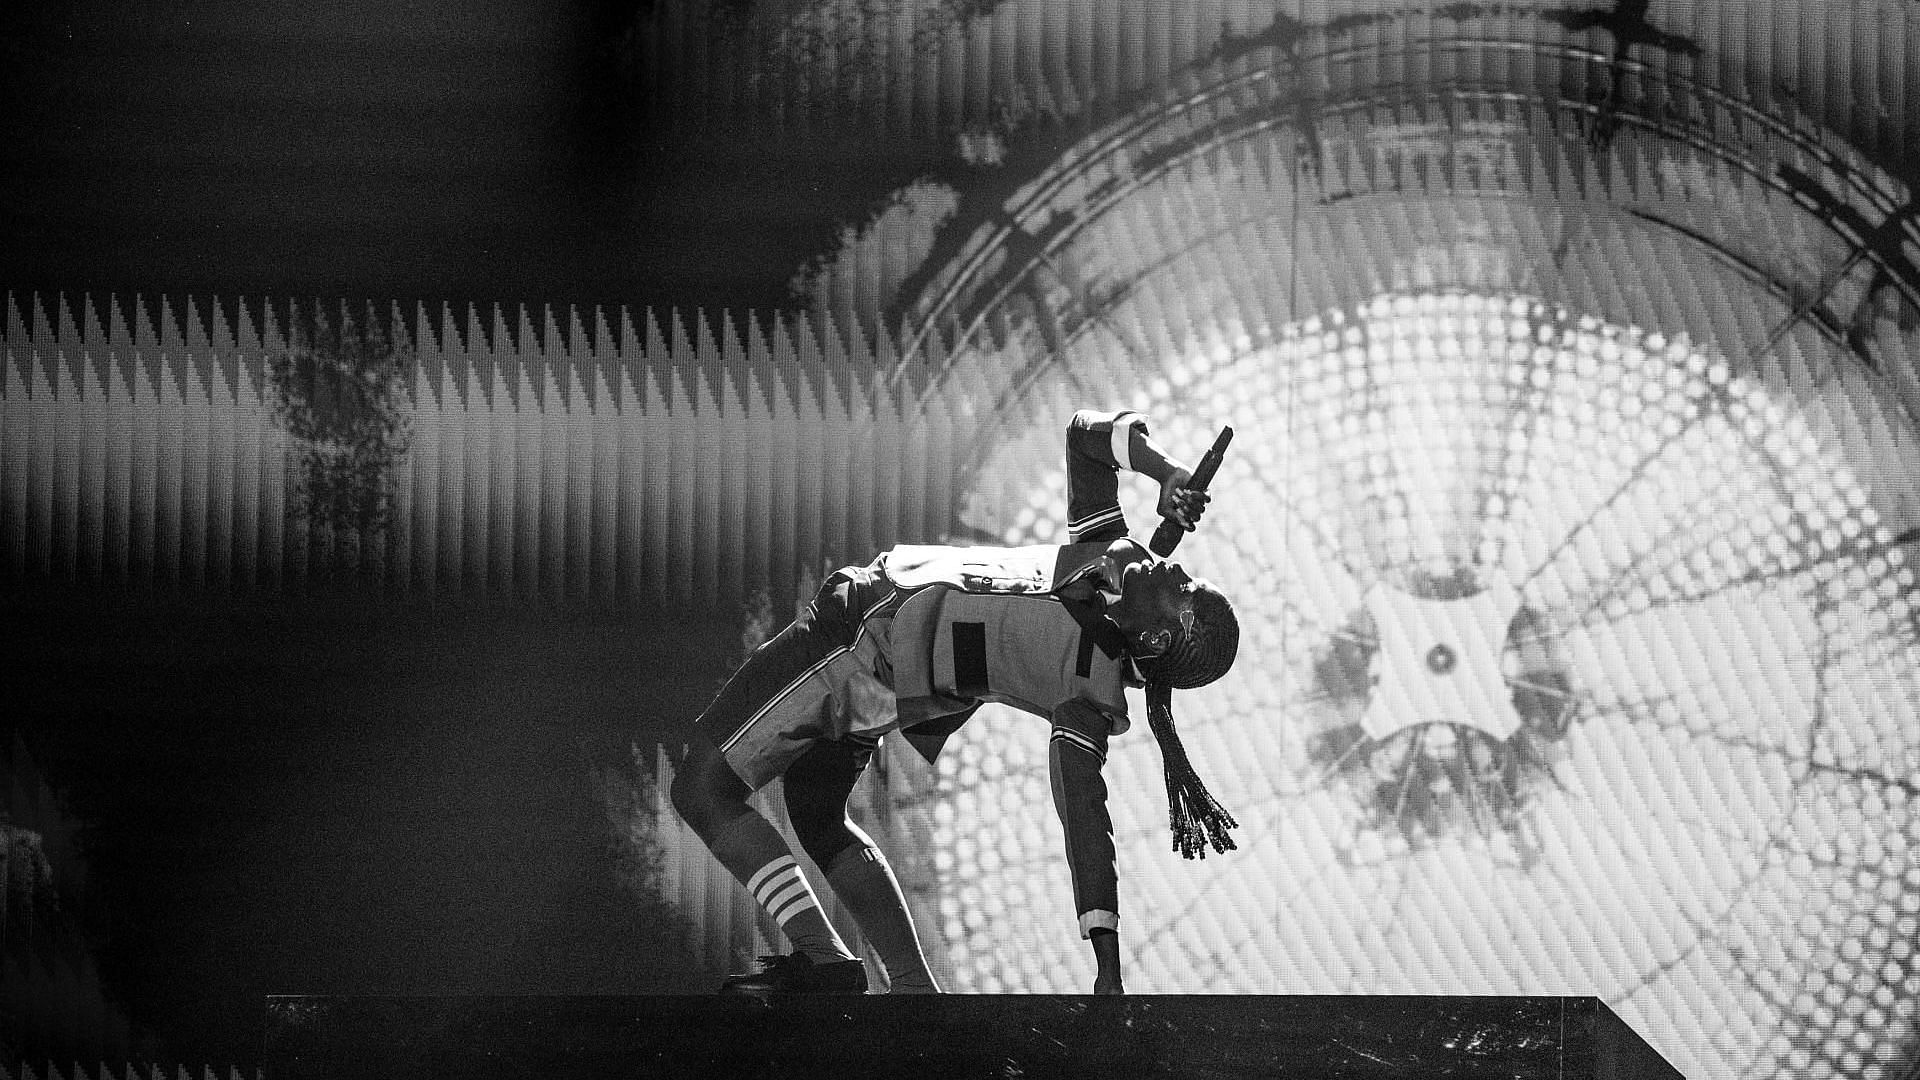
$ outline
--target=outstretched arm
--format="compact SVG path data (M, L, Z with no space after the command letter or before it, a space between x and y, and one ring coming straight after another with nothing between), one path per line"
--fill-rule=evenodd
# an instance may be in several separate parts
M1069 529L1073 542L1112 540L1127 536L1127 528L1118 500L1118 470L1143 474L1161 484L1158 513L1190 530L1204 512L1208 497L1204 491L1193 491L1185 486L1191 474L1184 464L1166 452L1151 436L1144 415L1130 411L1108 412L1088 409L1075 413L1067 433L1067 461L1069 492Z
M1056 810L1062 822L1080 932L1092 944L1097 966L1094 993L1123 993L1117 927L1117 872L1106 786L1102 775L1111 725L1105 714L1089 702L1075 698L1055 708L1049 754L1049 771Z

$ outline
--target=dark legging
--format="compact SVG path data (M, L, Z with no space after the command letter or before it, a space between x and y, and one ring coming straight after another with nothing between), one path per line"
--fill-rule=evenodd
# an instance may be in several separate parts
M872 756L872 746L850 740L817 740L783 775L787 811L797 839L813 863L823 868L848 847L871 843L847 818L846 809L850 794ZM670 797L677 812L709 846L721 829L752 810L746 801L751 792L710 741L697 735L673 782Z
M872 756L872 747L851 740L831 741L824 740L817 742L784 773L785 800L791 824L803 849L818 867L829 868L835 856L852 846L872 846L871 840L851 823L846 812L849 796Z

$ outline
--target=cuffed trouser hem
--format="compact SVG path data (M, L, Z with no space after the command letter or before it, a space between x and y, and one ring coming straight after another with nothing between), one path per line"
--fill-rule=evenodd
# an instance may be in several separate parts
M1079 917L1080 934L1084 938L1090 937L1094 929L1105 929L1117 931L1118 916L1114 911L1094 910L1081 913Z

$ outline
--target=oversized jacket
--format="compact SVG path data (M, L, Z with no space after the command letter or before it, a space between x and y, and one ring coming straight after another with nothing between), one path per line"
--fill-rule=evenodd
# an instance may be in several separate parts
M1141 685L1117 628L1102 612L1118 588L1108 551L1115 542L1131 544L1117 498L1117 470L1131 466L1133 441L1147 432L1140 414L1081 411L1067 432L1070 544L1007 548L899 546L883 554L875 565L902 594L893 608L889 636L893 686L903 736L931 761L943 743L983 702L1001 703L1051 720L1049 770L1055 805L1062 822L1081 933L1117 926L1118 898L1111 823L1102 771L1109 737L1129 730L1125 687Z

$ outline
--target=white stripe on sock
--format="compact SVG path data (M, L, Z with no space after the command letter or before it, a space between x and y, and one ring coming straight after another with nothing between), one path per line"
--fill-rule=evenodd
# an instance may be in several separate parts
M783 928L794 917L806 911L818 909L818 904L810 891L804 889L779 907L768 907L769 913Z
M783 881L755 896L763 907L771 911L784 905L796 894L808 892L809 888L805 880L796 876L792 879Z
M790 855L783 855L766 864L751 877L747 883L748 891L759 898L763 885L770 876L780 874L790 869L797 869L796 860Z

